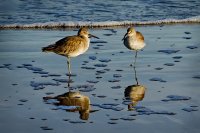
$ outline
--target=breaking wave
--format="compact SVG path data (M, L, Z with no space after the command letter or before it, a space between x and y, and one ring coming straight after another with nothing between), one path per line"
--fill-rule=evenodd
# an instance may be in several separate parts
M113 21L95 22L88 22L80 21L74 22L70 21L56 22L35 23L31 24L14 24L0 25L0 29L36 29L45 28L43 29L64 28L70 28L87 27L93 28L110 27L122 27L134 25L158 25L167 24L190 23L200 23L200 16L196 16L194 17L183 19L168 19L152 21Z

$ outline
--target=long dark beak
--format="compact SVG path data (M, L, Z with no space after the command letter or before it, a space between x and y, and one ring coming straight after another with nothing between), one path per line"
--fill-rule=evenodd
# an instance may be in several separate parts
M125 39L128 33L126 33L123 38L122 41Z
M89 38L93 37L99 39L99 37L97 37L91 34L89 34Z

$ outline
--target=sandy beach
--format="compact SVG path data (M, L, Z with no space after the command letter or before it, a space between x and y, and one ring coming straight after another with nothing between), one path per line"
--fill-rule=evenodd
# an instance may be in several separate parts
M77 29L55 30L46 29L13 30L0 30L0 113L0 132L5 133L47 133L61 133L65 132L70 133L80 132L111 133L125 133L138 132L145 133L149 132L156 133L198 133L200 129L199 125L200 121L200 115L199 110L200 102L199 98L200 94L199 88L200 84L200 55L199 51L200 47L200 37L199 39L200 28L200 24L175 24L171 25L140 26L135 28L143 34L145 38L146 46L142 51L138 52L138 56L135 71L132 65L134 60L135 53L126 48L121 41L128 27L116 28L89 29L91 33L99 37L101 39L91 39L90 48L86 53L71 60L72 81L68 89L67 84L68 79L67 72L67 58L51 53L42 53L41 48L53 43L66 36L77 34ZM90 112L87 120L81 119L79 111L72 111L75 106L59 106L55 104L58 100L54 99L44 100L43 97L55 97L69 92L69 88L73 92L79 92L79 95L88 97L90 102ZM137 84L134 77L136 71L139 84L145 87L144 97L135 101L135 105L132 110L128 110L128 105L132 102L130 98L125 97L125 88Z

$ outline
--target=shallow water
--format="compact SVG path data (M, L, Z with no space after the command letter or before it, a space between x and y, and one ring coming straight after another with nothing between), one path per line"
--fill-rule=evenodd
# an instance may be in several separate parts
M144 98L135 102L135 106L128 112L128 105L132 102L130 98L126 98L125 93L125 89L129 86L136 84L133 67L134 53L130 51L123 45L121 40L126 31L126 28L110 29L91 29L90 32L100 38L100 40L93 39L89 49L84 55L72 59L72 73L71 80L68 80L66 59L58 55L51 53L41 53L41 47L48 45L67 35L73 35L78 31L70 30L0 30L0 81L1 85L0 102L0 118L1 122L0 127L0 132L27 132L28 129L31 132L61 132L66 131L70 133L75 132L131 132L135 131L144 132L168 132L185 133L190 132L197 133L200 129L198 125L200 119L199 110L200 103L199 98L200 93L198 89L200 85L199 79L200 71L198 66L200 66L199 57L200 40L198 35L200 27L199 25L165 25L163 26L157 26L135 27L144 35L147 46L143 50L139 52L136 67L137 76L139 84L146 87ZM74 108L74 106L62 106L58 107L53 103L59 101L50 101L47 104L42 97L53 97L64 94L70 90L73 92L79 91L81 95L89 97L91 110L88 120L82 120L78 111L72 112L65 111ZM175 65L164 65L171 63ZM97 42L102 40L102 44ZM69 82L70 88L67 87Z

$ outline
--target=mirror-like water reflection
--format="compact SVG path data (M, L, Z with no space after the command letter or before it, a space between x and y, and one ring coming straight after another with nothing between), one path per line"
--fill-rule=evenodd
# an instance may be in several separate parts
M134 106L136 106L139 101L142 101L145 96L146 87L143 85L139 84L136 71L136 67L134 65L133 69L134 67L134 73L136 84L130 85L125 88L124 93L125 99L130 101L128 105L128 109L129 111L134 110Z
M90 99L89 97L82 94L78 91L73 92L69 90L69 91L63 94L53 97L47 96L49 97L46 97L42 98L46 101L51 100L49 99L53 99L57 100L53 102L52 103L60 108L69 112L79 112L80 116L80 119L84 120L88 120L89 118L89 116L90 112L94 112L91 110L90 103ZM70 89L70 83L72 82L68 82L68 86ZM68 76L69 80L70 81L71 81L70 76Z

